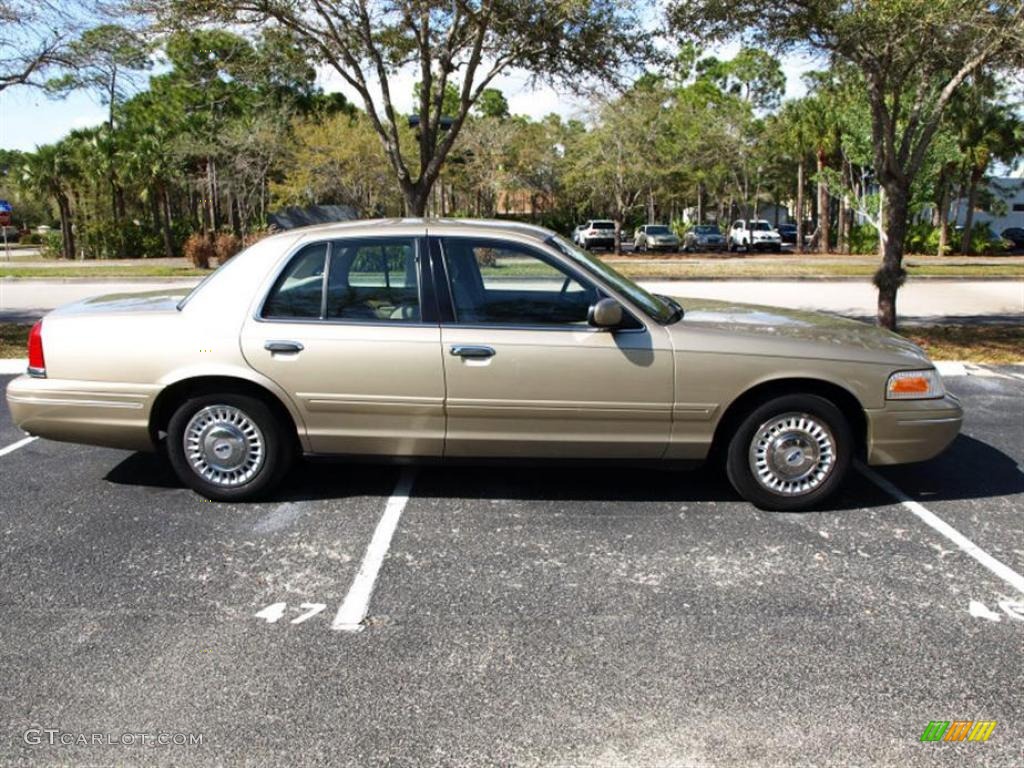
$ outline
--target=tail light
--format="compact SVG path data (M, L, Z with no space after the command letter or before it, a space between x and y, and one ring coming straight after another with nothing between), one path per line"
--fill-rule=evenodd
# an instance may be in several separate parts
M29 334L28 341L28 371L29 375L37 377L46 377L46 370L41 332L42 330L42 321L40 320L34 324Z

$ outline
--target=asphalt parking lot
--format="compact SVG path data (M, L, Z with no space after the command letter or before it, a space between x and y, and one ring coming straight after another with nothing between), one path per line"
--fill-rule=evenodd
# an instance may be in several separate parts
M897 489L1004 566L1001 576L968 554L889 492L857 473L830 510L803 514L763 513L740 501L716 472L617 471L303 465L270 502L223 506L183 490L156 456L36 440L0 456L0 764L492 765L595 766L953 765L1018 766L1024 764L1024 597L1011 581L1024 567L1024 368L1002 368L990 376L947 379L968 411L964 434L935 462L879 473ZM332 629L381 521L388 516L397 523L376 578L362 632ZM996 720L988 742L921 743L928 721ZM22 440L4 406L0 414L0 449ZM201 735L202 744L154 744L138 734ZM412 482L407 504L394 490Z

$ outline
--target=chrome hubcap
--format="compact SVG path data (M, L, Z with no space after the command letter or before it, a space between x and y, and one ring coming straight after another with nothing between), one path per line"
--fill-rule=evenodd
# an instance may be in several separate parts
M184 435L184 448L186 457L193 471L207 481L223 487L239 486L253 478L263 465L265 458L265 447L263 435L256 424L242 411L232 406L214 405L203 408L194 415L186 427Z
M831 473L835 465L836 449L833 435L825 424L807 413L786 413L763 423L755 432L749 451L750 468L760 484L774 493L787 496L803 495L819 487Z

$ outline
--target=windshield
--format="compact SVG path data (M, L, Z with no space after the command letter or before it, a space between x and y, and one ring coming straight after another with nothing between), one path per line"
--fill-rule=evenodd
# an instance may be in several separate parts
M720 234L718 227L713 225L699 225L694 228L694 231L698 234Z
M580 267L603 280L627 297L652 318L662 324L672 323L681 317L681 308L678 309L662 299L651 294L601 261L592 257L559 235L553 235L547 241Z
M754 221L750 223L750 229L756 231L770 231L771 227L769 223L765 221Z
M593 221L591 227L591 228L596 229L614 229L614 222L610 221Z
M665 235L672 234L667 226L656 225L654 226L649 226L645 229L647 234L656 235Z

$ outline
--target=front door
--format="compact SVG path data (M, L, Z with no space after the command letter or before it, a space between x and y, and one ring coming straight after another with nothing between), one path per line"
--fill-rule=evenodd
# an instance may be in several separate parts
M256 317L248 318L241 335L243 352L249 364L287 391L303 415L312 451L319 453L441 456L444 434L444 376L440 350L440 330L428 303L422 302L421 257L423 239L413 237L336 239L305 245L291 258L269 292Z
M670 435L673 388L673 355L667 331L649 319L630 316L625 328L611 333L587 325L588 308L604 294L588 276L539 245L476 237L442 237L432 242L437 273L447 274L450 298L439 292L439 302L449 298L452 307L441 327L447 398L446 456L658 458L664 454Z

